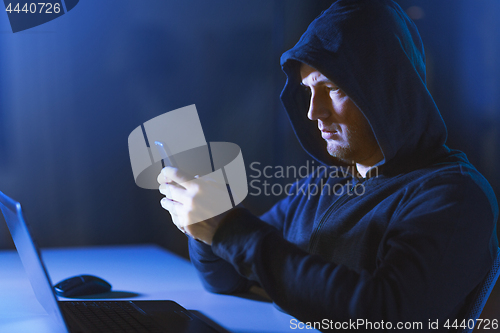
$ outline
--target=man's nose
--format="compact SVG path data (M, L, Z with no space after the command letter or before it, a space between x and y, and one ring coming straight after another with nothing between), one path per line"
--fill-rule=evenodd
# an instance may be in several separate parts
M307 117L311 120L317 120L324 119L328 118L331 114L329 107L331 108L331 104L329 105L326 97L314 91L311 96L308 113L307 112Z

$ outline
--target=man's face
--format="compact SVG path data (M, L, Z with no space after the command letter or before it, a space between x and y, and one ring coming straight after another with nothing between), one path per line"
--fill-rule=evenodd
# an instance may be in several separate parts
M310 92L311 96L309 109L307 115L309 119L318 121L318 127L324 140L326 140L328 153L332 156L340 159L348 163L354 162L362 165L371 166L380 161L383 157L382 153L369 124L363 114L344 92L330 80L314 68L302 63L300 70L302 85Z

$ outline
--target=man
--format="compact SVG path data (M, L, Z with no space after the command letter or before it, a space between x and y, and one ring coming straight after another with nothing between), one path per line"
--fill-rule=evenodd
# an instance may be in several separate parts
M278 306L301 321L313 323L326 319L335 322L363 319L367 321L391 323L393 330L399 322L422 322L417 331L430 330L428 323L439 320L439 331L446 331L445 323L464 316L471 296L490 268L498 246L495 227L498 214L496 199L489 184L468 161L464 154L446 147L446 128L437 108L425 85L424 51L417 29L398 5L389 0L339 0L312 23L296 45L282 56L281 62L288 79L281 97L300 142L311 156L325 165L357 168L348 177L312 174L296 186L344 186L343 194L328 193L310 197L295 191L258 219L241 207L204 222L190 224L190 215L195 209L204 186L192 187L179 185L185 180L181 171L166 167L159 176L160 191L168 196L162 200L162 206L170 211L177 226L189 235L190 256L207 289L219 293L245 292L253 285L261 286ZM352 190L356 186L364 186L362 194Z

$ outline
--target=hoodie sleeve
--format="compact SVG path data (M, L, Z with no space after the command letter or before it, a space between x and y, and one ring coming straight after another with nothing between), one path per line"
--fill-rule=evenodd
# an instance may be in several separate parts
M254 281L252 281L241 275L237 271L230 263L213 253L211 246L205 244L190 237L188 240L190 259L193 265L196 269L201 280L204 286L208 291L216 293L229 294L243 293L248 291L252 285L258 284ZM262 221L259 222L265 221L268 225L276 228L282 230L287 208L289 206L291 198L286 197L275 205L271 210L261 216Z
M214 293L229 294L243 293L248 291L251 286L255 283L240 275L231 264L213 253L211 246L205 244L190 237L189 238L188 243L191 262L196 269L204 287L209 291Z
M335 322L362 319L369 321L389 321L394 324L409 320L422 322L425 332L429 320L439 319L441 326L449 315L455 316L469 293L480 283L492 264L493 236L496 216L483 191L470 178L465 183L457 184L456 180L436 179L423 182L418 190L405 196L391 218L384 240L379 246L377 257L377 268L372 272L366 271L356 272L344 266L329 262L316 255L309 254L283 238L279 231L244 210L235 210L215 234L212 246L213 251L235 267L239 273L257 281L278 306L303 322L320 322L326 318Z

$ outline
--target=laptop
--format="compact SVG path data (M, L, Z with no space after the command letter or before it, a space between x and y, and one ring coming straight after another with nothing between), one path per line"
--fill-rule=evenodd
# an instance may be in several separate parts
M145 332L213 333L217 331L178 304L172 301L59 301L55 295L51 281L41 257L39 250L32 238L23 216L20 204L0 191L0 206L12 237L37 299L51 317L58 332L78 333Z

